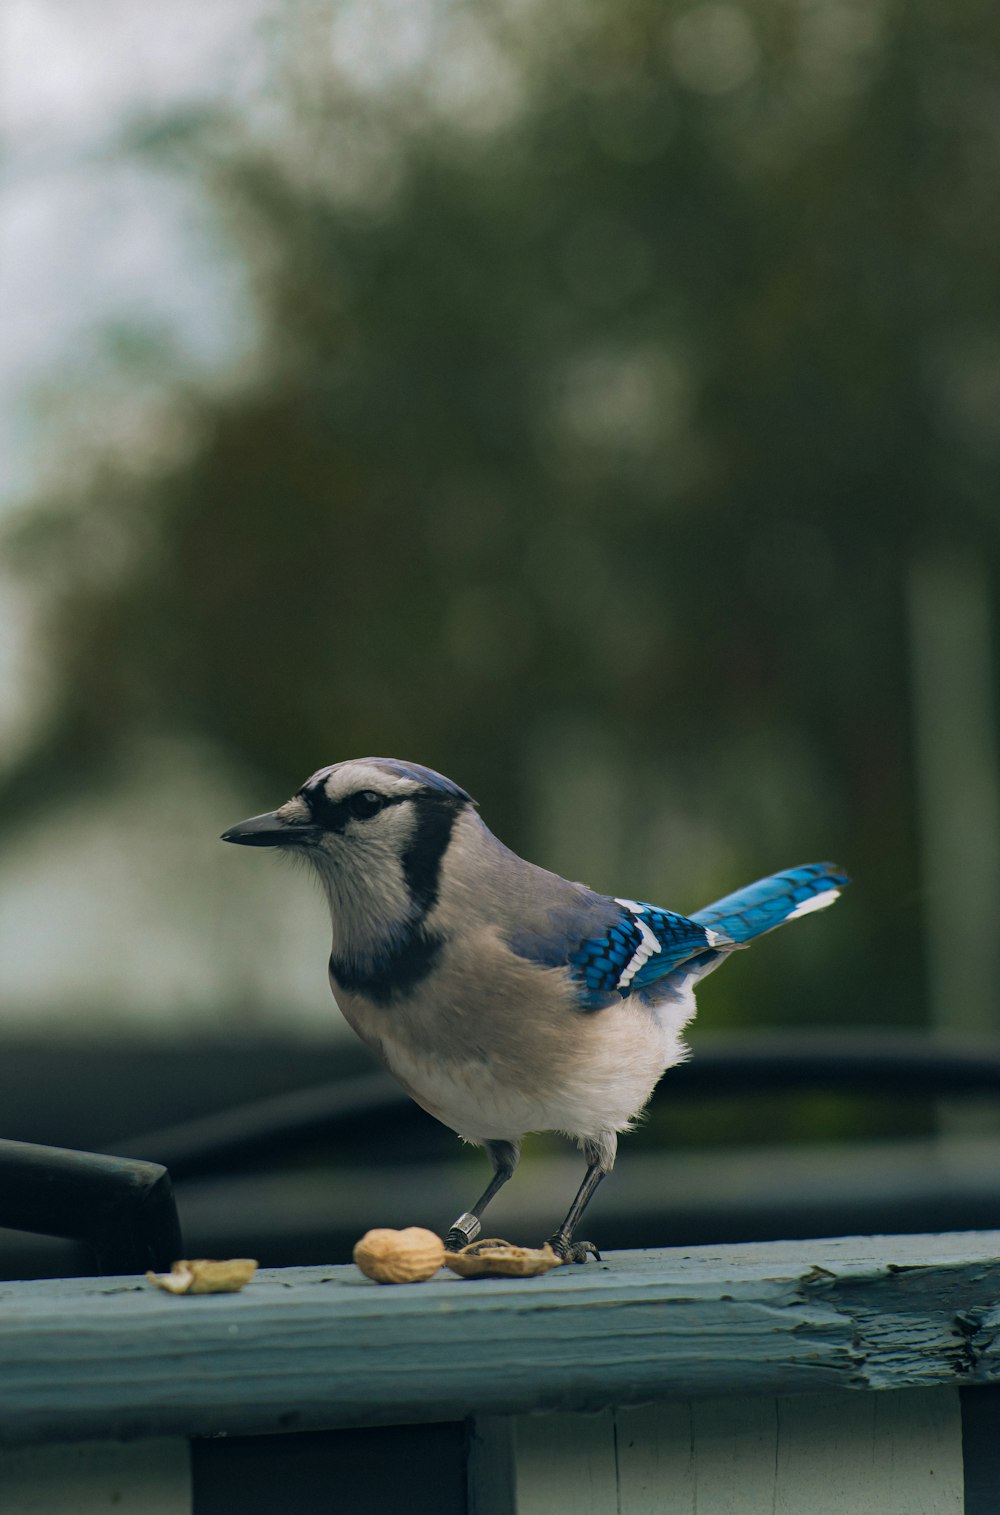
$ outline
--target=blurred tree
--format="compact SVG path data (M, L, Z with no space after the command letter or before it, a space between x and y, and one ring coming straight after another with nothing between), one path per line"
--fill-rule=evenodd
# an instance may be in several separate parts
M59 688L49 729L3 781L7 822L64 783L106 779L136 733L168 729L205 737L259 774L262 802L280 797L320 763L373 750L412 756L456 775L484 800L488 820L514 845L563 870L587 859L591 882L691 908L755 872L833 852L863 880L854 899L781 957L784 1010L776 1008L777 969L764 951L712 991L721 1016L883 1022L919 1017L922 999L904 588L913 556L957 539L995 571L996 411L1000 308L992 199L1000 15L977 0L940 8L827 0L568 2L555 9L440 8L421 74L362 90L333 56L330 31L358 8L304 6L275 42L281 109L258 125L225 117L155 125L138 149L185 175L201 174L253 276L262 339L254 379L222 396L187 394L176 456L152 472L108 462L30 513L11 548L46 596L48 649ZM441 78L442 59L468 67L463 89Z

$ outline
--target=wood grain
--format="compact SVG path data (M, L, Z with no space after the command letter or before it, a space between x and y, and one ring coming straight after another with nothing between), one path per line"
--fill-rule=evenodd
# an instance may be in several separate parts
M129 1278L0 1284L0 1441L228 1434L427 1421L543 1410L596 1411L660 1400L689 1400L736 1393L748 1397L848 1389L918 1388L1000 1382L1000 1233L836 1240L611 1255L604 1264L562 1268L537 1279L464 1281L443 1274L428 1283L381 1289L350 1267L263 1271L241 1295L172 1298Z
M596 1416L565 1414L513 1417L513 1494L493 1507L497 1515L720 1515L963 1515L962 1436L957 1392L951 1388L863 1394L842 1392L790 1397L720 1398L619 1409Z

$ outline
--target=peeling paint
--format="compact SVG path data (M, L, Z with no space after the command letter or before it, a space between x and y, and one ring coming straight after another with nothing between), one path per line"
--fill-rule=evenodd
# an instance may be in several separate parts
M347 1268L263 1270L242 1294L177 1300L139 1289L134 1279L45 1281L0 1284L0 1441L279 1430L293 1412L301 1429L423 1421L557 1409L598 1411L609 1406L732 1394L792 1394L820 1390L876 1390L1000 1383L1000 1233L946 1237L852 1238L739 1247L612 1254L606 1267L562 1269L538 1279L465 1281L446 1277L385 1292Z

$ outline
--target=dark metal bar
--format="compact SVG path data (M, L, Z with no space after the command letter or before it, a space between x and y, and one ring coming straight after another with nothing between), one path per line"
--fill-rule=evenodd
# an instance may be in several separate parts
M93 1249L99 1273L129 1273L168 1268L182 1253L182 1241L170 1176L165 1168L156 1163L0 1139L0 1226L40 1234L85 1241Z
M356 1123L390 1121L396 1123L409 1115L442 1129L418 1108L388 1075L375 1072L266 1098L109 1144L114 1151L139 1150L155 1153L177 1181L284 1155L296 1146L355 1127Z
M669 1071L654 1098L730 1096L817 1087L845 1092L933 1098L957 1094L981 1094L1000 1097L1000 1044L946 1043L912 1033L820 1033L734 1035L696 1045L693 1060ZM223 1112L108 1144L113 1151L138 1150L153 1153L178 1180L275 1159L301 1145L359 1129L359 1125L407 1122L435 1125L388 1076L375 1072L253 1102Z
M1000 1042L963 1042L904 1032L821 1032L811 1033L772 1033L723 1037L714 1043L696 1044L692 1060L670 1071L659 1088L663 1095L726 1095L817 1086L849 1093L891 1093L896 1096L937 1097L958 1094L1000 1095Z

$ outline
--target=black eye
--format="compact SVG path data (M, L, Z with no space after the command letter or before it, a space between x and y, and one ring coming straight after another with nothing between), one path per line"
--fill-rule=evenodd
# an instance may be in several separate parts
M385 803L384 797L376 792L370 791L361 791L350 796L347 802L351 814L358 819L366 819L372 817L382 809Z

